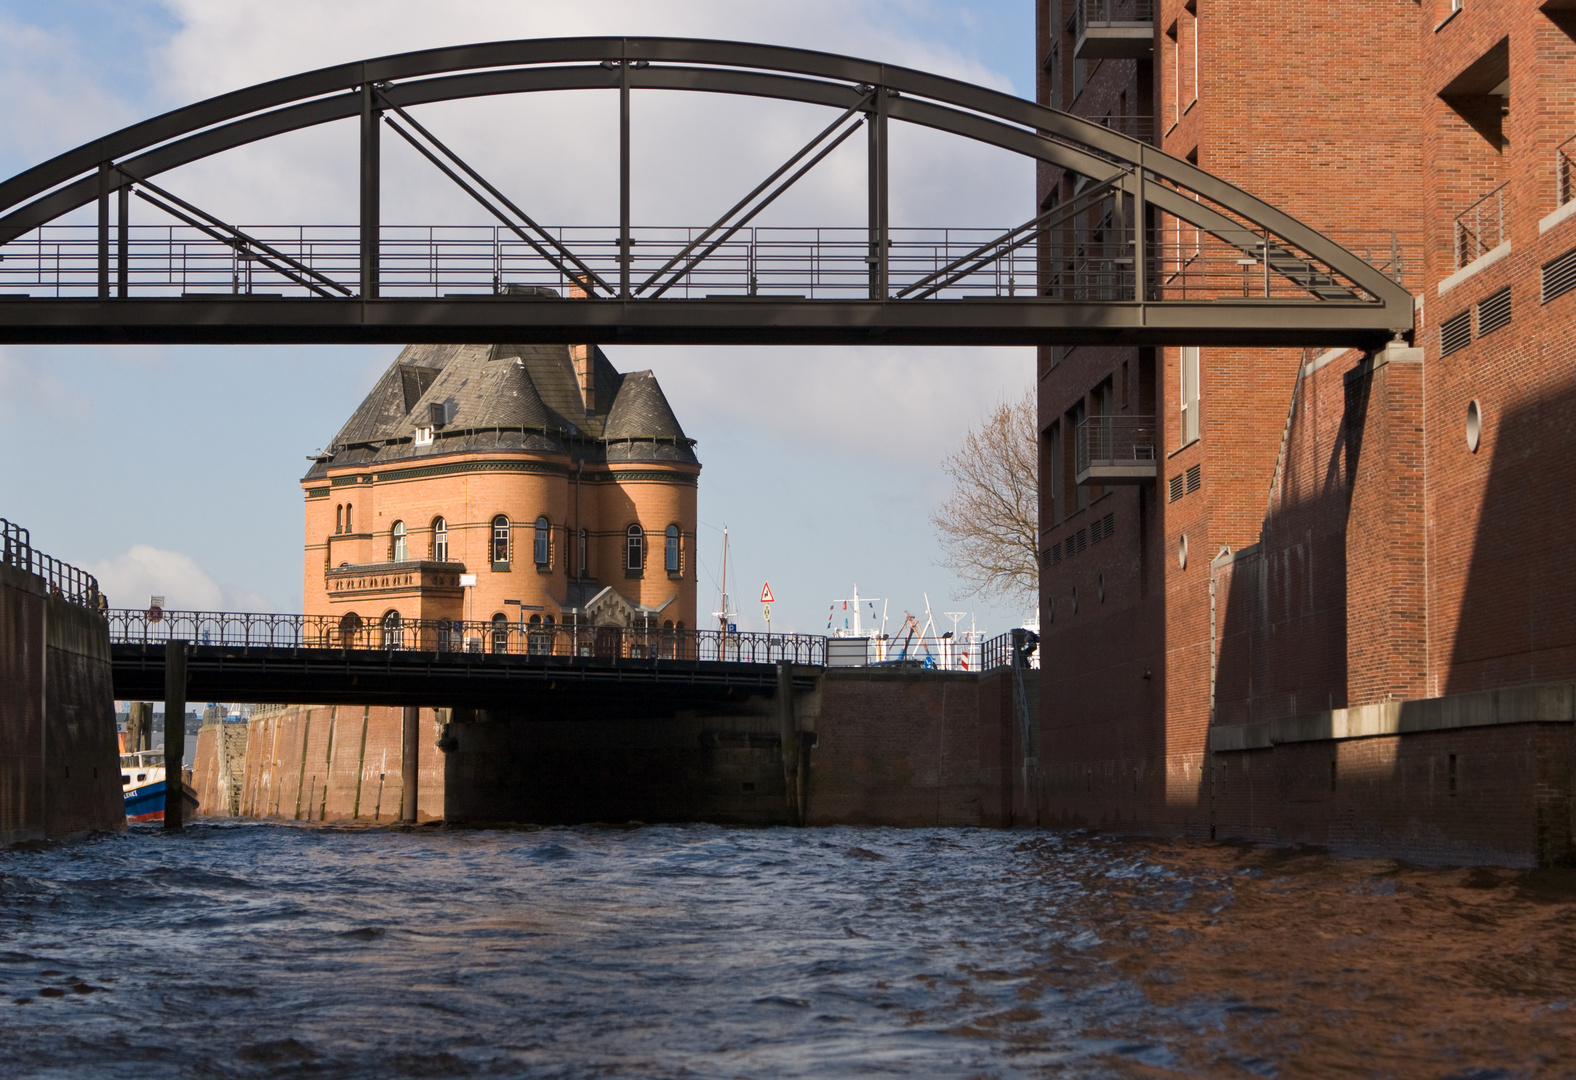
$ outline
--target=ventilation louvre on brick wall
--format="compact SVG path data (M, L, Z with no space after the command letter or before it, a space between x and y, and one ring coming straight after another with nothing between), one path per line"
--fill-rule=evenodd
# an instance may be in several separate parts
M1114 535L1114 512L1106 514L1102 519L1095 520L1090 527L1091 543L1098 543L1101 539L1110 537Z
M1201 465L1196 464L1186 469L1186 489L1187 493L1192 493L1198 491L1201 486Z
M1440 326L1440 348L1442 356L1447 356L1467 346L1471 341L1471 310L1468 309L1442 322Z
M1480 338L1509 324L1511 320L1511 289L1507 286L1481 301L1477 306L1477 333Z
M1545 303L1576 288L1576 249L1572 249L1543 265L1541 269L1541 303Z
M1181 473L1169 479L1169 501L1174 502L1181 498L1183 494L1183 487L1184 479Z

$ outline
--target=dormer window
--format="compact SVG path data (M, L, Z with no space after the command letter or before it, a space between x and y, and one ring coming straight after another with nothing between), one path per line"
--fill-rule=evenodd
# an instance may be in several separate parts
M414 445L419 447L432 445L434 441L434 428L431 426L416 427Z

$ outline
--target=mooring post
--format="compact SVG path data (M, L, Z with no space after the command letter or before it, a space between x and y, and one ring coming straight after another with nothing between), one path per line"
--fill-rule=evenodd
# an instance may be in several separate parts
M801 804L799 776L800 759L793 693L793 665L791 661L779 660L776 665L781 757L784 772L787 806L791 823L797 825L804 824L803 808Z
M419 742L419 706L405 706L403 710L401 778L402 782L401 821L409 823L416 823L417 773Z
M184 718L186 706L187 660L186 650L188 642L184 640L171 640L166 643L165 664L166 669L165 690L165 729L164 752L165 783L164 824L166 830L180 830L183 824L184 808L183 796Z

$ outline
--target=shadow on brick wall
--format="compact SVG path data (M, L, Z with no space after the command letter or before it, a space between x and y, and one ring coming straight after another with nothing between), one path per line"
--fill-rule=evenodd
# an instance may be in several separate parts
M1435 611L1442 629L1451 626L1449 664L1441 691L1448 694L1576 678L1576 512L1576 389L1575 385L1517 406L1496 417L1492 401L1484 401L1482 439L1477 455L1467 451L1464 434L1443 433L1433 470L1460 470L1459 492L1443 491L1436 499ZM1481 508L1468 550L1458 555L1450 549L1451 531L1466 528L1474 485L1473 471L1487 468ZM1461 583L1459 609L1452 611L1456 581ZM1467 404L1463 400L1458 425L1465 422Z

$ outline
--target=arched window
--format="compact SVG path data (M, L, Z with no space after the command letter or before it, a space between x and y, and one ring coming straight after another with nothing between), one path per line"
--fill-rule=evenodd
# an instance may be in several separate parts
M550 564L550 522L545 516L540 516L536 519L534 531L533 559L536 566L540 569L546 569Z
M681 571L681 533L678 524L670 524L667 528L665 534L665 568L667 573L672 576L678 576Z
M583 528L579 528L578 534L577 573L582 577L588 576L589 571L588 562L587 531Z
M392 549L393 562L403 562L408 561L407 529L403 521L395 521L391 529Z
M336 504L336 520L335 533L340 534L344 532L344 508L343 504Z
M389 610L383 618L381 625L381 644L384 649L399 649L403 647L403 630L401 614L396 610Z
M626 574L637 576L643 571L645 560L645 536L642 527L638 523L629 525L626 531Z
M508 642L509 620L503 613L496 613L491 619L493 646L492 652L499 654L508 653Z
M352 504L347 502L344 507L344 533L351 533L354 531L352 523Z
M533 613L528 620L527 635L527 650L530 655L542 655L548 651L548 639L542 629L542 615Z
M448 553L447 526L445 519L441 516L434 519L432 525L433 542L432 549L432 556L435 561L442 562L448 562Z
M339 627L340 643L342 648L351 648L355 646L362 629L362 620L356 612L348 612L340 618Z
M491 560L494 569L508 569L509 557L509 542L510 530L508 517L499 514L492 521Z

